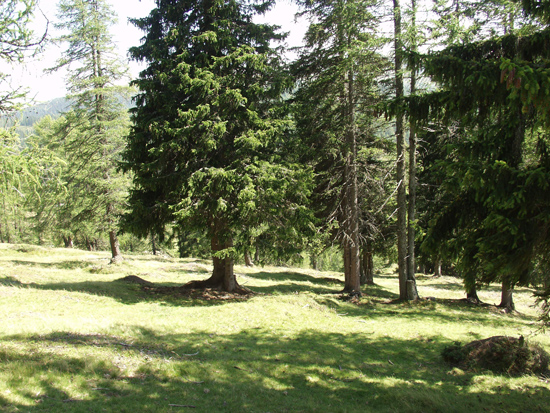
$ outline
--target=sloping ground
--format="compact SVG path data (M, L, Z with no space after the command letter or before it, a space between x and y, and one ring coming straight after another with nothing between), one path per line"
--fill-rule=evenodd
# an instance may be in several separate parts
M550 349L549 335L531 335L538 327L530 289L518 289L515 297L519 314L506 315L492 307L475 306L459 301L463 296L459 280L418 276L419 293L434 299L407 304L395 303L398 279L392 269L384 268L375 278L376 285L365 289L363 298L348 302L340 298L342 275L303 269L265 267L236 267L240 283L255 293L245 298L177 294L179 287L192 280L207 278L210 267L209 261L129 255L120 265L108 265L109 254L0 244L0 411L101 412L173 411L216 412L396 412L549 411L550 385L545 377L495 373L482 369L469 371L453 369L441 357L442 350L457 341L468 342L494 336L523 337ZM483 302L498 302L498 285L479 292ZM137 283L119 281L128 276Z

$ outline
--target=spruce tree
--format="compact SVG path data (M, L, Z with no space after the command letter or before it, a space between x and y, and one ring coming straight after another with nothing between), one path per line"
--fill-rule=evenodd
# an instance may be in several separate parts
M439 134L446 140L445 156L433 166L445 179L441 185L439 198L445 201L431 222L424 248L435 250L443 245L448 254L456 257L464 276L467 291L471 291L476 283L501 282L503 287L501 306L513 310L512 290L515 285L526 283L535 258L550 245L546 233L550 222L542 211L549 206L544 176L548 174L545 151L548 141L548 77L544 75L550 55L546 46L550 40L547 30L534 31L527 19L514 30L509 27L501 29L501 36L460 45L451 46L440 52L424 57L424 70L443 87L441 91L428 94L410 103L411 116L424 122L437 122L447 125L447 130L456 132ZM527 143L537 141L538 150L530 149Z
M163 236L167 225L176 224L180 231L205 231L210 239L214 267L212 276L207 280L194 282L187 287L211 287L233 292L241 291L233 270L236 237L243 229L271 225L292 230L296 223L307 221L307 209L303 206L309 190L310 172L296 163L287 143L291 124L283 111L282 94L288 84L279 54L271 46L271 42L283 39L274 26L254 24L252 17L267 10L273 2L255 2L207 0L191 0L179 1L157 0L156 7L149 16L133 22L146 33L142 45L130 49L135 60L145 63L146 67L134 83L139 89L132 115L132 126L125 155L125 168L133 172L134 184L130 194L131 213L125 219L127 229L143 236L153 233Z

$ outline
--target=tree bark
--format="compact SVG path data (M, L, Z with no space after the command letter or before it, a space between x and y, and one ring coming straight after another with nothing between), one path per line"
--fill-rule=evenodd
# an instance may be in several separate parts
M374 271L373 264L373 253L367 248L363 248L361 256L361 285L374 285L374 279L373 275Z
M415 259L415 232L416 194L416 188L417 184L416 179L416 152L417 148L416 131L416 125L414 120L411 116L410 121L409 146L409 194L408 203L407 234L408 247L407 264L407 300L418 300L418 294L415 275L416 266ZM411 69L411 95L416 94L416 66L413 61ZM412 26L413 34L416 34L416 0L412 0ZM412 44L412 49L416 52L416 41L413 35Z
M109 231L109 237L112 256L111 261L111 263L117 263L123 261L123 258L121 253L119 241L116 233L114 230L110 230L112 231Z
M441 277L442 275L442 263L441 259L438 258L435 263L434 266L434 277Z
M158 251L156 241L156 237L154 233L151 233L151 241L152 253L155 257L158 253Z
M515 305L513 301L513 286L509 285L509 283L505 281L502 282L501 298L501 302L498 307L505 309L506 312L511 312L515 310Z
M211 239L211 243L213 266L213 271L211 277L205 280L188 282L184 287L188 289L203 289L210 288L227 292L243 294L250 293L248 289L240 286L237 281L234 271L234 259L231 251L227 251L223 258L217 257L217 253L233 248L233 243L231 238L225 236L225 241L220 241L220 235L216 234Z
M244 257L245 265L248 267L253 267L254 265L254 263L252 259L250 251L246 250L244 253Z
M469 290L467 293L467 300L471 302L476 304L480 304L481 302L477 294L477 289L475 285L475 283Z
M64 242L65 248L73 248L74 245L73 240L71 236L63 236L63 240Z
M349 292L360 293L360 269L359 246L359 216L358 193L357 170L357 141L355 111L355 82L354 73L351 68L347 74L346 103L346 117L347 121L345 151L346 155L345 178L345 210L344 225L345 229L344 238L344 253L347 259L347 266L345 263L345 282L344 291Z
M398 260L399 286L399 300L408 300L407 278L407 229L406 216L407 212L406 207L405 170L405 153L403 123L403 115L400 111L396 116L396 122L395 129L397 152L396 167L396 179L398 187L397 192L397 238ZM394 46L395 58L394 62L395 80L395 96L398 101L404 98L404 94L402 64L402 55L403 49L401 29L401 10L399 0L393 0L394 36Z

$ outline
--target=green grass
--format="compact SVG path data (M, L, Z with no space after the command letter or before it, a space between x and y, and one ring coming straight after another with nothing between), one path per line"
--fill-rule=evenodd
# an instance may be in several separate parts
M202 260L164 258L148 256L128 256L121 265L109 266L107 253L0 244L0 411L95 412L368 412L475 412L550 411L550 385L546 379L532 376L512 377L483 371L470 373L446 366L440 355L442 349L456 340L465 342L495 335L524 336L550 350L550 337L546 334L533 335L538 327L530 289L519 288L514 297L520 314L507 315L492 307L474 307L457 300L464 297L459 279L418 276L419 294L435 299L408 304L391 303L398 290L396 275L390 267L381 271L358 305L340 300L341 274L299 269L236 267L240 283L258 293L247 300L200 300L182 296L155 294L117 280L131 274L166 287L209 276L210 262ZM499 286L492 286L480 292L480 298L487 303L499 303Z

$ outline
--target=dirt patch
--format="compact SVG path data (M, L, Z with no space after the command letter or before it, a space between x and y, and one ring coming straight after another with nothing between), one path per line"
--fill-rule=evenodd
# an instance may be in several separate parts
M548 368L550 357L539 345L527 343L523 337L518 338L502 336L496 336L481 340L477 340L464 345L457 342L443 350L442 355L445 361L466 371L490 370L496 373L518 376L525 374L548 375Z

